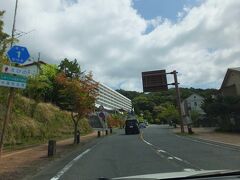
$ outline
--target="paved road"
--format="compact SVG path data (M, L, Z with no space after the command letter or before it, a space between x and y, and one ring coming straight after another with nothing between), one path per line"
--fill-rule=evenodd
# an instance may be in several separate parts
M141 135L124 135L124 130L119 130L116 134L103 138L98 139L85 146L82 150L71 155L62 160L56 162L46 169L45 169L32 179L41 180L47 179L56 180L60 179L69 180L79 179L88 180L92 180L101 177L109 177L107 178L126 176L167 172L171 172L197 170L234 169L240 169L240 149L226 145L199 140L193 138L175 135L168 126L152 125L143 130Z

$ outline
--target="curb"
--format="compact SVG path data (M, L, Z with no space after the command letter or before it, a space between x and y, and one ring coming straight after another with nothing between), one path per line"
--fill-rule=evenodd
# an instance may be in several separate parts
M183 136L176 134L174 135L181 138L183 138L195 141L201 141L203 143L208 143L215 146L221 146L225 148L233 149L239 151L240 151L240 146L235 144L220 142L222 141L216 141L202 138L195 136Z
M224 142L222 141L218 141L207 139L202 138L198 137L192 137L194 138L207 141L220 144L228 145L233 146L239 148L240 148L240 145L233 144Z
M192 134L195 136L190 135L188 136L184 136L184 137L188 137L198 139L205 141L216 143L221 144L232 146L237 147L235 148L240 148L240 145L232 144L234 143L229 143L221 141L213 140L201 137L197 137L200 135L197 133ZM179 136L183 137L181 135L179 135L180 132L171 131L176 135Z
M45 144L32 145L31 147L31 145L27 147L20 150L18 150L5 153L7 154L2 154L1 158L5 158L16 155L16 154L20 154L26 152L34 150L41 147L47 147L48 145L48 143L43 143ZM83 136L80 136L84 138L92 137L90 136L96 133L94 130L94 132L87 134ZM65 141L73 140L73 138L66 138L68 139L58 140L60 141L56 143L66 142Z

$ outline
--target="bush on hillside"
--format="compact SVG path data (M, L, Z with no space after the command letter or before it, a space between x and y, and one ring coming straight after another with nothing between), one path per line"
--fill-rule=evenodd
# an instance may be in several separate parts
M46 142L48 140L52 138L59 139L68 137L72 137L73 133L73 128L71 116L69 112L60 110L59 108L49 103L36 103L35 101L19 95L16 95L15 98L13 112L11 119L8 124L5 141L5 144L11 145L13 147L17 144L30 144ZM90 133L92 129L86 119L82 119L80 122L80 128L81 134L85 134Z

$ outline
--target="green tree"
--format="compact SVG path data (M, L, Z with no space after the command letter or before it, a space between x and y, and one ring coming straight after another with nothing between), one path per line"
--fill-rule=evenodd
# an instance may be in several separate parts
M0 11L0 69L3 63L8 63L8 61L5 55L6 51L10 44L12 40L8 34L4 32L3 31L4 23L2 19L5 12L4 11Z
M218 124L220 129L226 131L240 131L240 110L239 112L240 106L240 97L238 96L232 96L234 97L229 96L225 97L223 96L219 96L215 99L214 99L210 97L205 99L205 100L202 106L203 110L207 113L208 119Z
M154 92L148 93L141 93L133 91L126 91L121 89L117 91L125 96L126 96L132 100L133 105L135 112L138 116L146 110L148 110L151 115L151 119L156 123L160 123L160 114L162 109L165 108L165 104L170 104L174 107L178 106L177 105L176 102L176 92L174 88L171 88L167 90L169 91ZM185 88L180 88L181 96L182 100L190 96L191 94L196 93L204 97L212 97L210 96L216 94L217 89L205 89ZM167 121L166 119L164 120L163 116L161 120Z
M79 121L88 115L93 111L95 107L95 103L97 95L97 91L98 85L99 84L92 80L92 74L90 73L79 78L79 74L81 74L80 70L80 66L74 61L75 62L66 63L66 68L64 65L63 67L64 62L61 62L62 66L61 67L59 66L62 71L62 72L57 75L56 80L59 86L58 93L58 104L61 108L66 110L71 111L73 125L74 127L74 144L78 143L77 142L77 133ZM71 65L71 68L68 68L69 64ZM73 69L73 72L70 71L70 69ZM72 67L73 63L75 67ZM62 61L66 62L65 60ZM66 71L64 70L69 69ZM67 74L64 73L67 72Z
M140 113L146 110L149 110L149 112L152 112L155 105L152 101L150 101L145 95L141 95L139 96L135 98L134 98L133 102L133 106L136 113L136 114L140 115Z
M179 115L177 109L174 105L167 103L163 105L162 108L161 113L159 115L160 121L162 121L166 123L171 121L175 123L178 123L179 117Z
M37 102L41 101L45 101L50 102L55 101L54 97L57 95L55 95L56 87L55 78L58 72L57 66L55 65L42 65L41 67L40 74L33 76L29 78L27 87L24 91L24 95L30 98L32 98L36 100Z
M162 106L158 105L159 106L155 106L153 110L153 118L152 122L155 123L160 123L160 114L162 110Z
M0 71L2 68L3 64L9 64L9 62L6 56L5 55L6 52L8 47L9 47L12 39L11 38L8 34L3 31L4 25L3 19L4 11L0 11ZM6 106L7 98L9 96L5 95L8 94L9 90L8 88L0 86L0 117L1 119L1 114L3 114L4 107Z
M81 72L80 66L77 61L76 59L73 61L71 61L66 58L63 60L62 60L59 66L59 70L65 74L68 78L79 78L82 73Z
M144 120L149 121L147 122L152 122L152 114L149 110L145 110L143 113L143 116Z
M198 111L194 110L191 110L190 114L191 118L192 121L194 126L197 127L201 126L200 125L199 119L201 115Z

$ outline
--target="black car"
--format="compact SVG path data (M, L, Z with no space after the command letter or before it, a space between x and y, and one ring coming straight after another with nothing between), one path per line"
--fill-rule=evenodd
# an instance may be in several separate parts
M140 132L138 124L138 121L136 119L132 119L130 120L126 120L125 125L125 132L126 136L128 134L139 134Z

